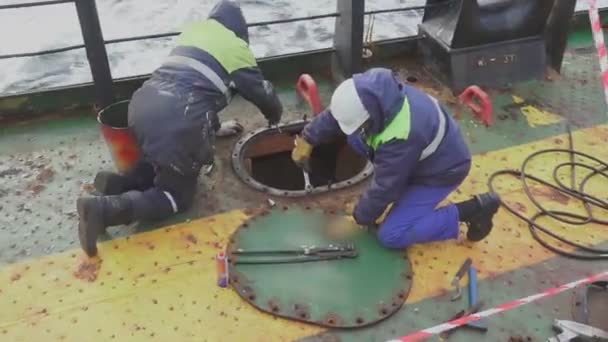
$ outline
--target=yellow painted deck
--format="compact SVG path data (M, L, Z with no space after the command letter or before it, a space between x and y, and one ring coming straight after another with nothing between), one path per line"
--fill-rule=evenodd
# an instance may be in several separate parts
M321 332L320 328L271 317L249 306L233 290L217 288L214 256L226 243L232 232L248 217L245 210L237 210L100 244L100 258L88 260L79 249L10 265L0 271L0 341L159 341L290 341ZM482 279L548 260L556 256L533 240L526 225L502 209L498 214L494 230L490 238L481 243L475 244L453 241L415 246L408 251L414 267L414 284L407 302L412 303L444 293L452 275L466 257L473 257ZM537 150L559 146L567 148L567 136L559 136L475 156L472 170L468 178L451 200L460 200L487 190L486 179L495 171L521 165L526 156ZM607 160L608 126L602 125L574 132L574 141L577 149ZM505 200L531 215L536 211L523 193L519 180L506 177L499 180L498 189ZM584 230L564 229L568 237L587 244L597 244L608 240L608 230L590 227ZM536 187L534 192L553 207L566 206L571 209L579 205ZM557 164L557 159L532 163L530 172L550 180L553 163ZM608 194L608 182L598 183L589 187L596 194ZM407 305L401 310L411 310Z

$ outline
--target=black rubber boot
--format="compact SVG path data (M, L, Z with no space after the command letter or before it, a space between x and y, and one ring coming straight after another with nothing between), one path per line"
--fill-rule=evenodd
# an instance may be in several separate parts
M134 189L133 183L129 178L117 173L112 172L108 171L101 171L96 174L94 181L94 186L97 192L103 195L118 195L128 191Z
M127 194L118 196L82 197L77 200L77 209L79 216L79 224L78 228L81 247L86 253L90 257L97 255L97 246L96 244L99 234L103 233L107 227L112 226L132 223L134 219L134 214L132 200Z
M474 242L481 241L489 235L493 227L493 218L497 211L500 205L500 197L494 193L487 193L478 195L474 198L478 210L473 214L466 218L460 218L468 225L467 239Z

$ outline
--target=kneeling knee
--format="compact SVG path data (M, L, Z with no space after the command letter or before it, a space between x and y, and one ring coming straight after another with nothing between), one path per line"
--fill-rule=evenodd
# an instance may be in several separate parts
M406 233L410 230L409 227L400 227L397 230L396 227L386 226L382 226L378 232L377 236L379 241L384 247L392 249L401 249L406 248L412 245L412 240L411 242Z

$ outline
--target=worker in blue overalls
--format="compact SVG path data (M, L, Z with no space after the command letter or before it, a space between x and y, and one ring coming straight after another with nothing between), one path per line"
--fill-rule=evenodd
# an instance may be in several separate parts
M330 107L305 126L292 153L292 160L304 168L307 164L314 146L328 142L342 134L346 134L350 145L357 151L369 158L374 164L374 175L370 186L362 196L353 210L353 218L357 225L372 226L387 211L384 221L380 223L377 235L382 244L389 248L403 248L419 243L455 239L459 236L459 222L464 222L468 225L467 240L480 241L490 233L493 225L492 220L499 206L500 201L497 195L492 193L482 194L464 202L436 207L464 181L470 169L471 155L458 126L442 105L433 97L413 87L399 82L392 71L384 68L375 68L354 76L340 84L332 96ZM333 229L340 231L345 226L353 226L353 220L346 218L332 221Z
M248 27L238 3L224 0L218 3L211 12L208 19L192 24L184 30L177 40L177 45L163 63L133 96L130 102L128 113L129 127L133 130L143 154L142 160L124 175L102 171L95 176L95 188L102 196L78 198L77 205L79 220L79 237L82 248L90 256L97 254L96 242L98 237L108 226L128 224L137 221L153 222L167 218L188 208L193 201L201 168L214 162L214 136L234 133L239 130L238 125L221 123L217 114L228 105L235 92L255 104L271 125L278 124L282 115L282 106L270 82L264 79L249 45Z

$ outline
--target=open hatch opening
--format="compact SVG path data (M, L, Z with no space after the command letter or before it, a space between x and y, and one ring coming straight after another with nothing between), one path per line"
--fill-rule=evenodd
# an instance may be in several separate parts
M305 122L287 125L280 130L273 128L261 130L247 136L238 142L233 155L233 165L238 175L247 183L261 190L278 195L293 196L302 196L306 194L305 187L305 178L302 170L291 160L291 152L294 146L294 139L304 126ZM355 184L368 177L371 173L371 167L366 158L353 151L347 143L346 138L342 137L333 142L316 147L313 151L310 162L310 182L315 192L322 192Z

